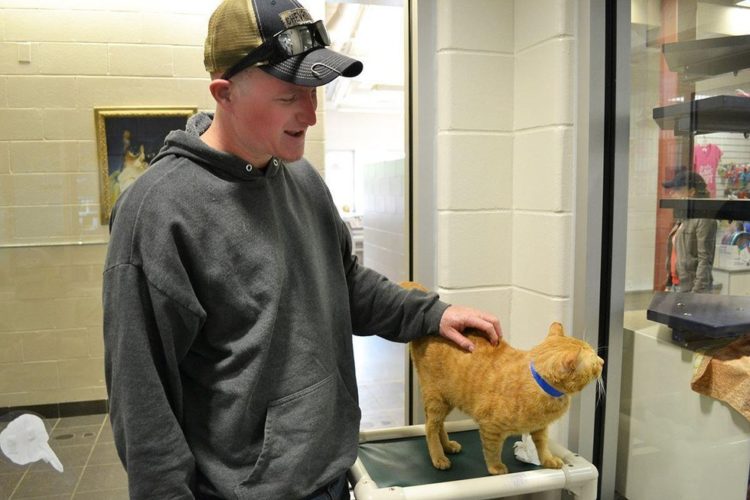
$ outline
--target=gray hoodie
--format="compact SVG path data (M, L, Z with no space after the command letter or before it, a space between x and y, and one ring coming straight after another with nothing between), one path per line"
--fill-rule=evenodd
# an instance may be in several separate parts
M200 114L190 120L186 131L173 131L149 169L120 197L111 217L111 237L104 274L104 328L106 377L116 446L128 473L131 498L186 498L291 499L305 496L344 472L355 461L360 420L351 334L376 334L401 343L436 331L446 305L436 295L404 290L361 264L352 256L350 236L320 175L304 160L290 164L272 160L265 172L249 168L240 158L208 148L198 137L211 123L211 115Z

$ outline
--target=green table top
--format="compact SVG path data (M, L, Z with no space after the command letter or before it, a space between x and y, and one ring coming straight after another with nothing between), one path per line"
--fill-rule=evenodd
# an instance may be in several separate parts
M487 471L483 455L478 430L450 433L450 439L457 441L463 446L460 454L446 455L452 461L452 467L444 471L435 469L430 460L424 436L403 438L363 443L359 447L359 456L371 478L380 488L396 486L405 487L490 476ZM505 441L502 453L502 460L508 468L510 473L537 470L541 467L521 462L514 457L513 443L521 440L521 436L511 436Z

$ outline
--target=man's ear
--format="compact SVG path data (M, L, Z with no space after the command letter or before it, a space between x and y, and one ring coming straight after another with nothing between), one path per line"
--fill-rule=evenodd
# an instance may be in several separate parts
M211 81L209 85L209 89L215 101L220 105L224 106L230 102L230 81L223 79L219 78Z

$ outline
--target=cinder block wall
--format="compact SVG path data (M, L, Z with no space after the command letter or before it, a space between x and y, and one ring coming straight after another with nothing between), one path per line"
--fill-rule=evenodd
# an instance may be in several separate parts
M468 1L440 0L436 4L437 22L437 161L437 282L441 296L449 302L473 305L493 312L501 317L504 328L509 326L512 291L513 173L514 30L512 0L472 0Z
M516 347L529 348L543 339L552 320L570 325L572 314L574 161L575 7L573 0L438 0L436 8L437 20L437 200L438 218L437 280L441 296L449 301L484 308L498 314L508 336Z
M543 339L552 321L560 321L570 329L572 318L573 264L575 251L573 216L575 182L574 147L576 87L575 30L575 3L571 0L515 0L516 58L514 113L514 148L513 171L514 200L513 245L513 304L511 322L523 336L518 343L528 348Z
M109 232L99 224L99 185L94 127L94 107L187 106L213 110L202 50L209 15L220 0L198 2L85 0L66 2L46 0L0 0L0 407L105 399L101 321L101 275ZM322 171L324 162L324 129L322 108L318 113L319 125L309 132L306 157ZM323 0L305 2L318 18L323 17Z

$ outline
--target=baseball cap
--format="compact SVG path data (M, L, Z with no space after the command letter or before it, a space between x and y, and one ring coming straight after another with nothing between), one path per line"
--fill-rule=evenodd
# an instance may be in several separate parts
M705 181L700 174L689 170L685 167L679 167L671 180L665 181L662 184L664 188L671 189L685 187L694 188L698 190L706 189L706 185Z
M327 84L338 76L353 77L359 75L363 67L361 62L327 48L328 38L322 22L314 22L308 11L296 0L224 0L213 13L209 21L208 32L204 47L204 66L209 73L224 72L224 77L229 78L246 67L257 66L267 73L282 80L299 85L313 87ZM307 41L303 44L290 44L287 39L290 34ZM284 42L277 39L281 34L287 37ZM259 51L263 53L260 61L256 61Z

